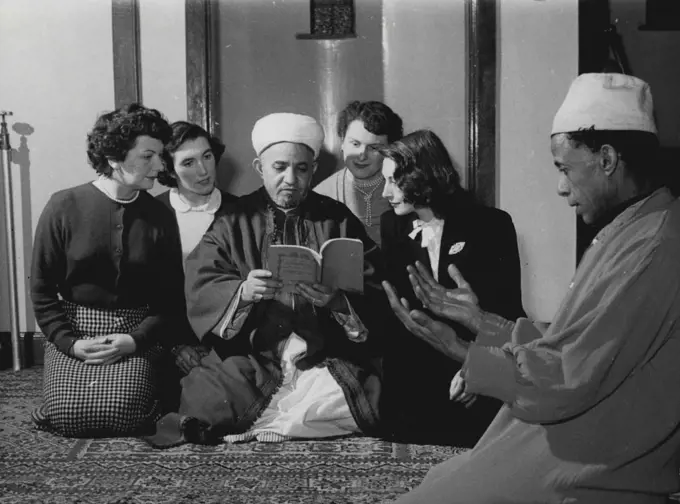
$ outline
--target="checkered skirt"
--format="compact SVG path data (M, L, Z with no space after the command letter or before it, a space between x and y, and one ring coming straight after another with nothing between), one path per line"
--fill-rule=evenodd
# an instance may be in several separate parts
M154 348L124 358L110 365L89 365L58 350L54 344L46 341L45 348L44 381L43 387L44 399L43 405L32 413L33 420L38 428L69 437L98 437L134 435L160 418L160 404L157 398L153 365L160 356L160 349ZM74 334L80 338L88 339L114 333L129 333L137 327L148 313L148 307L129 309L102 310L75 304L62 299L62 305L72 325Z

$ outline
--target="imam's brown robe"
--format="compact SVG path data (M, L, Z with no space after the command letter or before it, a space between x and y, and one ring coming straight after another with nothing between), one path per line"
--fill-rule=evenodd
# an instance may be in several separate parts
M328 239L339 237L357 238L363 241L365 254L365 294L346 294L349 302L368 331L367 342L350 342L345 331L328 309L314 307L297 295L295 310L275 300L251 304L237 311L212 353L182 381L180 422L192 417L200 422L201 430L214 440L217 436L246 432L266 407L281 383L280 353L282 345L293 331L306 341L309 350L296 363L299 369L308 369L314 366L326 366L342 389L358 427L365 433L374 433L379 423L378 402L381 385L381 370L374 339L379 336L381 306L385 307L384 294L371 280L380 253L359 220L343 205L327 197L310 192L299 207L286 213L274 206L265 190L261 188L231 204L216 219L199 244L186 260L186 293L189 320L199 339L215 341L215 333L239 287L252 269L267 269L266 254L268 246L273 243L305 245L316 250Z

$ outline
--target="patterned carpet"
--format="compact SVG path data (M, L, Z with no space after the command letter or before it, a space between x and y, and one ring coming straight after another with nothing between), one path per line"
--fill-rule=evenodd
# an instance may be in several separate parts
M327 441L268 444L251 443L213 447L184 446L159 452L132 438L102 440L88 439L65 439L35 430L29 418L29 412L40 403L42 367L33 367L20 372L0 371L0 504L36 503L43 504L77 503L82 504L222 504L363 504L387 502L417 485L431 466L450 457L459 450L451 447L404 445L368 438L355 438Z

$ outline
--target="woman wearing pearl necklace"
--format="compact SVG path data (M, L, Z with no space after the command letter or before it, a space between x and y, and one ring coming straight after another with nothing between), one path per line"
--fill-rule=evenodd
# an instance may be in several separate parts
M90 163L98 175L97 180L54 193L43 210L37 226L33 251L31 294L36 319L46 337L44 383L44 402L32 415L38 428L69 437L122 436L140 433L153 424L161 413L155 375L158 371L163 347L168 349L177 344L176 338L191 333L184 312L180 242L172 216L163 205L147 193L164 167L161 155L170 134L169 124L158 111L134 103L100 116L88 136L87 152Z
M404 134L402 120L389 106L377 101L362 102L353 101L338 115L337 132L342 140L342 148L344 168L327 178L314 188L315 192L328 196L346 205L364 224L371 238L380 246L380 216L391 208L382 195L384 179L381 173L382 156L378 153L378 148L396 140Z

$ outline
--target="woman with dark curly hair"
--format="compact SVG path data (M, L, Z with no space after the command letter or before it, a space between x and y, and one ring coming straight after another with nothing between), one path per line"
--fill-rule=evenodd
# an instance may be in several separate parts
M87 138L87 152L90 163L99 176L95 181L57 192L50 198L39 219L33 251L31 293L36 318L46 338L43 405L32 414L38 428L70 437L131 435L142 431L157 420L160 411L154 375L161 353L160 344L174 345L176 338L190 334L185 317L180 243L171 212L146 192L163 169L162 151L171 134L170 126L158 111L134 103L100 116Z
M420 274L448 289L457 287L448 269L453 264L470 283L484 308L512 320L524 315L521 299L521 275L516 233L510 216L503 211L476 204L472 196L461 187L460 177L445 146L436 134L428 130L418 130L379 150L384 157L382 172L386 182L383 193L393 210L382 215L381 228L383 251L386 258L386 275L391 285L410 309L423 309L413 290L408 268L419 266ZM410 332L410 325L396 321L385 360L384 416L391 434L408 440L472 446L485 430L500 406L500 402L492 398L463 396L456 401L450 400L450 388L461 366ZM457 323L444 321L454 327L461 337L471 339L473 334Z

